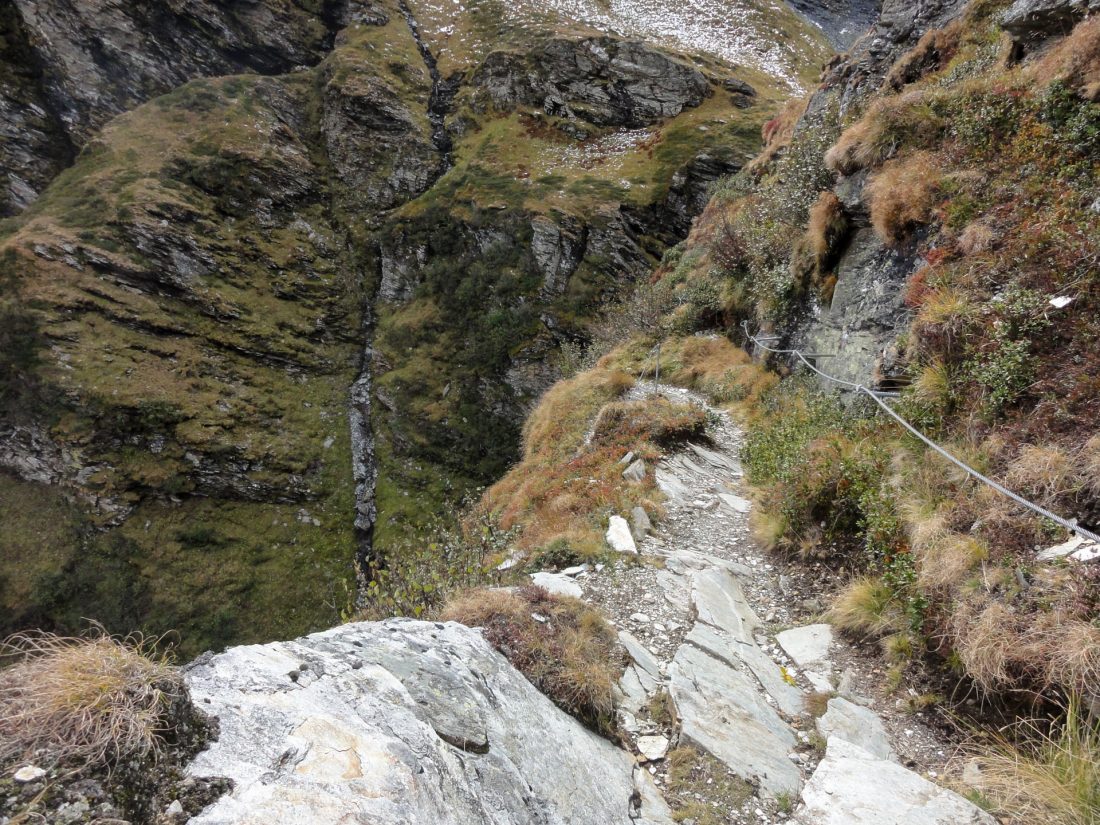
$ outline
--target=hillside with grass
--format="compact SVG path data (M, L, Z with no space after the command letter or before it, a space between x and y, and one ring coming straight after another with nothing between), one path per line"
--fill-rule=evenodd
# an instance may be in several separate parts
M659 274L672 288L678 323L724 324L734 339L750 346L739 323L773 336L771 348L802 348L829 374L900 394L894 409L965 461L1023 496L1093 530L1097 527L1096 290L1100 213L1097 209L1100 115L1096 100L1100 29L1091 17L1066 26L1038 19L1005 23L1006 3L979 2L927 33L882 74L878 91L851 96L852 79L837 71L813 96L768 126L771 142L765 155L716 194L687 242L671 254ZM835 397L833 385L793 375L757 401L745 459L760 495L759 536L777 549L862 572L836 607L841 625L899 651L897 668L919 668L926 649L986 694L1047 689L1091 691L1100 657L1093 567L1037 561L1035 552L1073 537L950 466L859 399ZM759 351L779 373L798 372L796 365Z
M745 43L782 39L782 61L706 50L706 43L657 38L657 45L609 30L594 10L539 5L388 3L272 4L250 11L197 6L150 19L141 9L61 9L49 16L20 3L4 16L3 105L36 100L42 123L11 125L20 142L3 143L13 186L0 232L0 518L0 597L5 631L33 626L72 630L91 617L116 630L175 631L185 652L299 633L336 623L393 558L415 555L420 535L468 491L495 480L518 454L522 416L559 373L556 352L583 338L598 308L646 275L704 207L711 182L742 167L758 151L760 128L795 87L806 88L830 50L822 34L788 8L756 3L745 19L723 24ZM679 28L684 36L709 24L698 13Z

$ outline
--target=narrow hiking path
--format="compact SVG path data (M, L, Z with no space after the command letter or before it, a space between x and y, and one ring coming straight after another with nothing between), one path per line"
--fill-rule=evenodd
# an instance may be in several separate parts
M753 787L722 822L871 825L994 822L959 796L934 784L955 746L927 711L913 710L886 689L885 667L835 634L820 618L829 594L840 585L839 577L821 565L788 564L762 551L750 537L748 500L739 455L745 434L726 412L711 407L702 396L679 388L660 387L665 396L705 407L711 415L710 444L694 444L648 468L667 501L655 529L636 510L630 521L639 556L627 553L607 564L534 575L536 583L597 605L617 628L631 661L619 685L619 718L656 785L673 795L665 753L679 745L695 745ZM693 789L700 803L730 807L728 795L708 800L705 786ZM633 389L627 398L645 398L651 387Z

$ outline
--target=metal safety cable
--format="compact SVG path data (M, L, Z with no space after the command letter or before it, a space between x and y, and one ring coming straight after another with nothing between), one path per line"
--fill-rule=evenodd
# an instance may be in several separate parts
M910 433L937 453L970 475L1018 504L1088 540L1100 543L1100 536L1078 525L1076 520L1065 519L1035 503L1028 500L966 464L922 433L888 406L881 398L886 397L898 397L897 393L878 393L860 384L847 381L825 373L809 362L802 352L796 349L777 349L769 346L749 332L747 322L743 321L741 325L748 339L767 352L783 355L793 355L820 377L858 393L866 394L885 412Z

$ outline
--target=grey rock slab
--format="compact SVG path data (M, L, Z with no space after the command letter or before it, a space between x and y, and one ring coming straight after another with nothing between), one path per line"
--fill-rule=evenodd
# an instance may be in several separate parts
M658 466L655 470L655 481L660 491L671 501L678 502L685 500L691 496L691 491L673 472Z
M583 564L570 567L563 569L560 574L563 576L572 577L576 577L589 572L591 570L591 566L584 562Z
M694 744L723 762L737 775L748 781L759 781L761 787L771 795L797 792L801 783L800 772L787 756L796 744L795 736L773 708L765 702L752 678L688 643L679 648L669 669L670 693L681 722L681 740Z
M753 642L747 643L732 639L725 633L700 622L696 622L685 638L686 642L733 666L740 664L746 666L764 689L775 701L780 710L789 716L797 716L804 711L804 698L802 692L786 680L780 666L776 663Z
M992 817L959 795L935 784L891 761L880 759L855 745L834 736L828 742L826 755L803 790L802 799L804 806L795 818L800 825L997 825Z
M742 469L740 463L736 460L722 453L710 450L695 444L689 443L689 447L699 458L716 467L727 470L736 475L742 474Z
M636 541L640 541L653 530L653 526L644 508L640 506L635 506L631 512L631 532Z
M1016 0L1004 14L1001 20L1002 26L1010 35L1015 42L1030 45L1055 35L1063 35L1073 28L1075 23L1091 12L1100 10L1100 0Z
M754 631L760 627L760 622L747 599L737 578L725 569L711 569L698 572L693 577L692 599L699 620L726 632L733 639L752 644Z
M629 665L617 684L622 696L619 706L633 714L638 713L648 700L648 694L642 682L640 671L633 665Z
M637 554L637 548L629 526L625 519L617 515L612 515L609 520L609 525L605 537L608 544L615 552Z
M533 584L546 590L555 595L579 598L583 595L583 589L570 577L566 575L542 571L530 575Z
M619 640L637 667L655 682L662 682L664 677L661 671L659 663L652 653L632 634L627 631L620 631L618 635Z
M829 653L833 638L833 630L829 624L816 624L785 630L776 635L776 641L793 661L801 668L828 672Z
M220 736L187 767L191 776L228 776L234 789L190 821L196 825L257 823L415 825L499 825L537 822L552 825L589 821L630 825L630 800L638 795L632 758L558 709L488 644L478 631L457 624L394 620L346 625L290 642L236 647L188 667L184 677L197 704L220 719ZM669 816L643 800L640 821L667 824ZM316 674L311 680L291 680L290 672Z
M645 462L641 459L637 459L628 466L622 473L622 477L628 481L637 482L641 482L645 478L647 471Z
M882 721L875 713L868 709L855 704L841 697L835 697L829 700L826 713L817 720L817 730L824 739L828 740L835 736L859 747L880 759L894 759L895 755Z
M722 503L735 513L740 514L745 514L749 512L751 508L751 501L741 497L730 494L722 493L718 493L718 497Z

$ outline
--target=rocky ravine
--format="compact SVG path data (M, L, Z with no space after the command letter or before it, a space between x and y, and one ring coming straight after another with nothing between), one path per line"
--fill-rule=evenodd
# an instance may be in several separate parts
M560 343L583 336L586 322L617 289L649 272L666 248L683 237L712 180L739 167L756 150L760 126L781 95L772 78L686 55L543 16L537 26L503 23L471 6L457 18L470 42L460 49L427 2L338 3L196 4L153 12L146 7L49 1L5 7L0 99L42 99L40 132L16 124L18 135L71 146L60 154L1 140L3 172L37 198L0 230L0 517L9 526L0 542L0 627L75 627L91 616L113 629L179 630L186 653L243 641L285 637L332 624L354 596L354 561L383 553L465 487L492 479L513 459L524 409L555 377L550 359ZM22 173L20 157L50 161L40 177ZM82 145L73 165L44 187Z
M691 744L711 754L756 790L741 809L726 812L731 822L819 825L994 825L989 815L902 764L943 764L934 734L915 716L890 715L862 694L861 675L837 666L847 653L826 624L783 627L792 615L781 590L783 575L757 552L747 534L747 512L737 455L740 431L718 411L713 443L670 457L651 469L667 499L667 518L650 534L635 516L642 565L630 558L595 569L533 574L535 582L557 592L584 598L603 608L622 629L620 640L631 658L617 697L620 718L640 754L634 758L584 729L548 702L473 630L457 625L396 620L349 625L289 643L237 648L190 665L187 676L195 700L221 719L221 737L190 769L195 776L226 775L235 781L235 790L192 821L203 823L258 822L590 823L671 822L659 791L667 782L662 759L671 744ZM678 717L672 725L650 722L644 709L653 695L667 689ZM806 698L814 693L831 695L826 712L816 721L807 711ZM629 540L618 534L614 540L629 553ZM765 624L752 605L770 611ZM827 742L823 754L811 743Z

